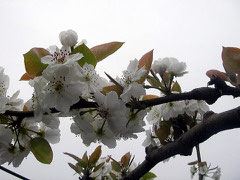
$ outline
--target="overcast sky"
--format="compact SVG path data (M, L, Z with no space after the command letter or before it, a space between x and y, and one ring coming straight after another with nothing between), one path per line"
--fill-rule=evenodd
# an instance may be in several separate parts
M31 96L32 90L27 83L17 81L25 71L22 55L34 47L41 47L46 48L51 45L60 45L58 37L60 31L72 29L78 33L79 39L86 39L89 47L112 41L121 41L125 43L120 50L97 65L97 71L104 77L104 71L114 77L125 70L130 60L139 59L147 52L154 49L154 59L166 57L174 57L187 63L188 74L179 79L183 90L187 91L197 87L206 86L208 79L205 75L206 70L213 68L223 70L221 63L221 54L222 46L229 46L240 47L240 0L203 0L199 1L175 0L164 1L158 0L84 0L12 0L0 0L0 60L0 66L5 67L5 73L10 76L10 95L17 90L21 90L20 97L27 101ZM81 156L87 150L91 153L99 144L94 144L89 147L83 145L80 138L71 134L69 127L72 121L68 119L61 119L61 140L59 144L52 146L54 153L54 159L51 165L44 165L35 160L31 154L17 169L10 166L5 166L31 179L38 180L47 179L69 180L78 178L66 163L75 162L61 153L68 152ZM214 166L219 165L222 170L222 179L229 179L234 180L240 177L239 167L240 155L239 157L240 147L238 137L240 137L240 129L223 132L214 136L200 146L202 154L202 159L207 161ZM157 179L178 180L190 179L188 162L196 160L195 151L191 157L182 157L178 156L167 163L160 163L152 170L158 175ZM115 159L119 159L124 154L129 151L135 155L136 162L141 162L145 156L144 149L141 144L145 137L144 132L138 140L120 141L116 149L110 150L103 145L104 155L112 154ZM240 100L229 97L220 99L215 105L209 107L216 112L224 111L238 106ZM0 179L15 179L1 170Z

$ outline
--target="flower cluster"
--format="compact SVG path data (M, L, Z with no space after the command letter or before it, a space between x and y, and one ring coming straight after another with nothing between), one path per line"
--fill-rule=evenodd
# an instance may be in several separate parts
M137 138L138 133L146 131L147 137L142 146L162 146L175 140L201 121L203 114L210 109L204 101L189 100L168 102L147 108L140 100L166 96L176 93L181 93L181 87L175 79L186 74L186 64L174 58L167 58L159 59L152 64L153 51L148 52L139 60L135 59L130 62L126 70L122 71L122 76L114 78L107 74L108 80L98 74L95 68L97 63L120 48L123 43L113 42L97 46L90 49L86 46L85 41L78 43L78 34L72 30L60 32L59 37L62 47L52 45L48 49L40 48L33 48L24 55L24 60L26 72L20 80L28 80L30 85L34 90L31 98L25 103L18 97L20 90L10 97L6 94L9 87L9 77L4 74L4 70L0 66L0 165L7 162L17 167L31 151L39 162L49 164L52 160L52 150L49 143L54 144L60 141L59 117L71 117L72 123L70 128L72 133L81 137L83 143L88 146L92 143L99 142L111 148L116 148L117 140ZM79 162L75 165L69 164L76 172L82 175L88 175L95 179L120 179L132 171L135 167L130 153L125 154L119 162L110 157L99 159L101 151L98 147L88 160L86 153L81 159L69 153L68 154ZM146 90L151 88L159 90L159 95L146 95ZM145 130L145 119L153 127L149 130ZM156 176L150 173L143 179L150 179ZM19 116L15 111L21 111ZM145 84L146 79L149 84Z
M151 126L152 124L152 129L146 131L146 138L144 142L143 141L143 146L153 145L154 146L159 146L164 145L178 138L182 134L187 131L201 121L203 114L210 109L204 101L192 100L186 100L184 101L175 101L162 104L152 107L146 117L146 119ZM160 90L160 97L175 93L181 93L181 88L177 81L173 81L175 77L181 76L186 73L186 63L180 62L174 58L165 58L157 60L153 63L152 68L152 76L148 76L148 80L151 85L146 88L154 88ZM157 75L160 75L160 80L159 78Z
M195 164L190 167L191 178L193 179L194 175L198 172L202 177L203 175L203 178L208 177L214 180L219 180L221 175L221 168L218 167L212 168L211 169L209 165L208 167L206 162L202 162L197 164L197 168Z

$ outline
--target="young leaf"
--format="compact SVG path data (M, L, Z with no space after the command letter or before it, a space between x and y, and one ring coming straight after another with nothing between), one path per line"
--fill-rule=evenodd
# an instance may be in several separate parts
M122 169L119 163L115 161L112 161L111 164L113 170L117 172L121 172L121 168Z
M120 89L115 85L110 85L112 86L107 86L103 88L101 92L105 95L110 92L113 91L114 91L120 96L122 94L122 90Z
M148 100L152 99L159 98L159 96L153 95L144 95L142 98L142 100Z
M178 82L176 81L173 85L171 91L173 91L181 93L181 91L182 93L181 88Z
M141 83L143 83L149 73L149 72L151 68L153 57L153 50L151 50L151 51L142 56L142 57L139 61L138 69L141 69L144 65L145 67L145 68L147 71L145 75L140 79L136 82Z
M86 151L83 156L82 159L84 162L88 164L88 160L87 151Z
M67 152L63 153L71 157L77 161L78 165L79 165L83 168L86 168L88 164L86 164L88 163L84 161L80 158L70 153L65 153Z
M31 151L39 162L46 164L50 164L52 161L53 157L53 153L51 148L48 142L44 138L40 137L36 137L36 138L31 139L30 144L30 149Z
M98 146L90 156L89 159L89 163L90 167L96 166L95 165L97 161L98 161L100 157L102 152L101 147L102 146Z
M121 165L125 166L123 167L128 167L131 156L130 152L126 153L123 157L122 155L121 161Z
M154 173L150 172L147 172L142 178L142 180L146 180L156 178L157 177Z
M72 50L71 54L82 53L84 57L83 57L79 60L78 61L79 65L82 66L86 63L90 64L94 66L96 66L96 64L97 62L95 57L91 50L83 43L84 44L82 44L78 46L74 49Z
M23 55L24 57L25 68L27 73L30 77L34 77L39 76L43 73L41 72L49 65L41 63L41 58L49 54L49 53L46 49L40 48L32 48L30 51Z
M115 52L116 51L125 43L123 42L109 42L111 43L107 43L100 45L96 46L90 49L95 56L97 61L98 62L104 59Z
M115 174L111 172L109 173L111 177L113 180L117 180L117 175L115 175Z
M188 165L193 165L198 164L198 163L197 159L196 161L190 162L189 161Z
M69 166L77 173L79 173L79 169L71 163L68 163Z
M24 73L20 79L20 81L27 81L31 79L33 79L33 77L32 77L27 73L25 73L25 75Z
M101 163L94 168L93 172L95 172L99 170L105 163L103 162Z
M157 129L157 126L155 126L155 133L159 140L160 140L161 144L165 145L166 143L166 141L165 141L168 137L170 133L170 128L169 126L165 124L161 124L159 129L158 127Z

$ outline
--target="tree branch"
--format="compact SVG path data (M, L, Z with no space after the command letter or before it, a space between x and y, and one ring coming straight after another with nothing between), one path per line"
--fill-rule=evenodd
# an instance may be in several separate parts
M203 121L191 129L176 140L159 148L148 147L146 150L147 154L145 160L135 169L126 177L122 180L137 180L143 176L143 175L149 171L157 164L165 159L169 158L175 155L182 155L187 156L192 154L193 147L205 141L209 138L215 134L222 131L236 128L240 128L240 106L236 108L228 111L220 113L207 112L204 116Z

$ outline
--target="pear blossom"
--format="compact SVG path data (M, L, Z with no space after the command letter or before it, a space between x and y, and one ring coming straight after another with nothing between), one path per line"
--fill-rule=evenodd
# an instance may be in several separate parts
M206 103L205 101L199 100L188 100L187 102L186 100L186 105L185 110L186 114L190 116L194 116L196 112L200 113L201 116L208 111L209 111L209 107Z
M160 121L162 117L162 111L161 113L162 108L160 107L163 105L155 105L157 106L153 106L147 116L146 119L147 120L149 124L155 124L159 122L160 122Z
M190 167L191 178L192 180L194 176L197 172L197 167L196 169L195 165L194 165Z
M170 73L177 77L177 76L181 76L186 73L188 73L184 70L186 70L186 63L183 62L179 62L176 58L171 57L167 57L162 59L160 57L156 62L155 60L152 66L152 70L156 73L160 74L160 76L165 72Z
M41 131L44 135L43 136L49 143L54 144L58 143L60 140L60 130L57 128L53 129L48 127L43 123L40 123L40 133Z
M86 84L86 88L83 92L82 90L82 97L84 98L88 98L92 96L91 93L93 93L96 91L101 91L103 87L107 86L108 84L108 82L103 78L98 75L95 70L93 65L86 63L82 66L84 67L78 66L77 65L79 74L79 80L84 83Z
M146 135L146 139L143 141L142 146L146 147L150 145L154 146L153 147L157 146L157 145L152 136L153 136L152 133L151 129L145 131Z
M70 106L78 102L82 93L82 91L85 87L85 85L79 81L75 80L76 76L76 72L74 71L74 67L64 66L63 66L55 68L50 68L56 70L52 72L54 73L49 73L47 69L46 68L43 72L43 77L47 80L49 81L44 90L45 95L43 99L42 104L43 109L47 109L55 107L58 110L65 113L69 112L70 108Z
M0 97L5 97L6 95L7 90L9 87L9 76L4 74L4 70L0 65Z
M127 124L128 120L127 116L126 118L127 109L124 102L119 99L117 93L112 91L105 96L101 93L97 91L94 94L96 102L97 102L99 106L98 111L100 116L104 119L106 119L110 128L115 135L120 134L125 128Z
M60 42L61 42L63 46L67 46L72 47L77 44L78 38L78 37L77 33L73 30L69 29L70 30L60 32L59 36Z
M185 102L183 101L173 101L175 102L171 102L163 104L162 104L161 108L162 116L164 120L169 120L170 118L174 118L181 114L184 114L185 110L184 112L185 106Z
M19 89L17 92L12 95L12 97L8 97L7 96L8 100L6 104L6 109L9 110L21 110L23 106L23 100L18 98L17 98L20 92Z
M144 65L142 68L138 69L138 63L139 63L137 59L134 60L130 61L129 66L128 64L127 70L123 71L123 76L121 80L120 78L120 84L124 87L125 87L134 82L140 79L141 79L142 75L143 77L147 71Z
M68 46L64 46L60 49L55 45L51 46L50 46L48 50L49 50L50 55L47 55L41 58L41 62L45 64L53 65L62 64L69 64L79 60L83 57L83 55L79 53L74 54L70 55L71 51L71 48Z
M132 83L128 86L124 88L123 92L120 96L122 100L126 103L130 101L132 97L133 98L140 99L140 97L146 94L146 91L141 84L136 83L138 82L134 82Z
M217 167L216 171L215 171L211 177L212 179L216 180L220 180L221 172L221 168Z
M121 130L120 136L124 138L125 139L131 138L135 138L135 140L138 136L135 134L138 133L145 131L143 127L146 125L143 119L147 113L147 111L146 110L136 111L137 112L133 111L133 113L129 108L128 111L126 115L128 117L128 121L126 125L125 124L125 128Z

